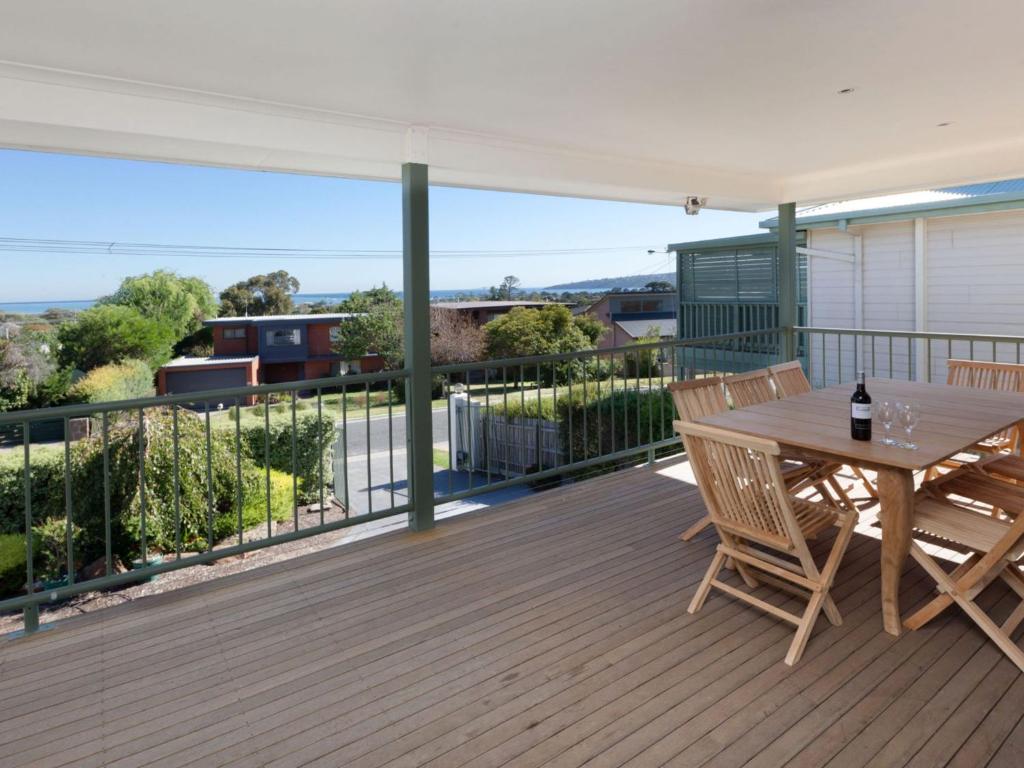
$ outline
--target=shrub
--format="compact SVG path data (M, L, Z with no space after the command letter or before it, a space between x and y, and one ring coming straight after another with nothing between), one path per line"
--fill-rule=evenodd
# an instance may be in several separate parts
M0 599L12 596L22 591L25 587L26 573L26 550L25 537L21 534L0 534Z
M65 519L52 518L33 528L33 547L38 556L34 561L35 575L44 580L55 581L64 578L67 574L67 532ZM77 553L81 548L82 530L80 526L72 524L72 547Z
M292 475L272 469L270 473L271 520L280 522L290 519L293 513L292 493L293 489ZM267 500L265 475L261 473L255 491L246 496L243 502L242 517L242 531L248 530L266 524L267 516ZM215 520L214 527L215 539L220 542L238 536L238 518L236 510L222 513Z
M114 363L95 368L71 387L68 393L69 399L76 402L96 403L150 397L154 394L153 375L148 364L140 360L126 360L120 363Z
M210 497L212 505L215 538L223 516L233 516L231 531L236 523L239 494L244 504L265 504L264 475L248 454L245 444L240 458L236 458L233 433L216 431L211 434L210 469L212 484L208 482L206 436L203 419L186 411L178 411L179 465L178 507L175 512L173 431L169 409L149 409L144 424L145 468L145 520L147 548L153 551L173 551L178 533L178 515L183 549L201 550L207 548ZM113 422L109 435L109 450L112 551L124 560L135 558L141 548L142 496L139 480L139 445L137 421ZM105 552L104 492L102 443L97 437L74 444L71 451L72 520L81 532L76 538L75 564L86 564ZM63 530L65 515L64 457L59 454L34 458L31 468L34 527L56 519ZM0 463L0 533L24 533L24 491L21 462Z
M676 417L670 392L664 390L644 391L628 390L605 394L599 399L591 399L584 408L582 398L574 396L573 400L558 398L558 419L564 427L560 431L563 450L566 456L571 452L575 460L596 457L648 444L652 435L655 441L673 434L672 420ZM572 414L572 432L568 428L570 410ZM584 422L588 428L584 441Z
M264 465L265 453L269 448L269 464L272 469L295 474L298 480L298 503L307 504L319 500L321 471L325 490L332 482L331 446L335 438L335 429L333 419L325 414L320 420L313 414L296 418L295 446L296 450L294 472L292 450L292 427L291 420L269 423L269 433L265 432L265 425L260 424L242 427L242 438L249 456L260 466ZM319 449L322 441L323 453Z

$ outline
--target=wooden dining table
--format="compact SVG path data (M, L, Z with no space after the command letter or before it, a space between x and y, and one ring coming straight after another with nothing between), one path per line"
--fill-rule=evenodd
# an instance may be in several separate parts
M696 419L700 422L776 441L786 454L858 467L876 472L882 534L881 549L881 593L884 630L898 636L901 631L899 600L900 577L911 543L915 472L925 470L1024 420L1024 394L884 379L867 379L867 390L874 402L915 400L921 407L920 419L912 434L918 449L881 445L882 425L874 420L872 442L853 440L850 435L850 397L854 388L851 383ZM894 425L893 436L902 440L906 435Z

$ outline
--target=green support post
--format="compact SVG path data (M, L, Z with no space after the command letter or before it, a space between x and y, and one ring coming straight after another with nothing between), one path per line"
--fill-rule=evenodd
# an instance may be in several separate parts
M778 205L778 280L779 326L782 330L781 349L783 361L795 360L796 354L795 334L792 329L797 325L798 286L797 278L796 227L795 203L787 203Z
M428 530L434 527L432 415L430 353L428 169L426 164L406 163L402 168L404 313L405 366L408 377L406 381L406 419L408 448L410 459L409 480L412 509L409 513L409 527L416 531Z

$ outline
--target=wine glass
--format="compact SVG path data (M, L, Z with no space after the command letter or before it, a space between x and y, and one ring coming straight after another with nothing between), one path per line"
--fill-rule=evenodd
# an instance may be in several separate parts
M895 440L890 436L890 432L895 416L895 404L889 400L884 400L875 404L874 411L875 416L883 426L884 432L884 436L879 442L883 445L888 445L892 446L899 445L899 441Z
M896 418L900 426L904 428L907 438L902 447L915 451L918 447L912 440L912 430L917 424L920 418L920 406L917 402L911 401L904 403L897 403Z

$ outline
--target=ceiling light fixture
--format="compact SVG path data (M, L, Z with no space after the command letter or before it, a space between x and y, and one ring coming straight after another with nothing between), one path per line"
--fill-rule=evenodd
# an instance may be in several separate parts
M953 121L945 121L937 124L937 127L946 127L951 125Z
M852 87L848 87L839 90L836 92L840 95L844 95L852 93L856 90Z

